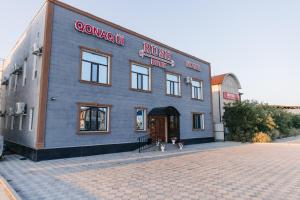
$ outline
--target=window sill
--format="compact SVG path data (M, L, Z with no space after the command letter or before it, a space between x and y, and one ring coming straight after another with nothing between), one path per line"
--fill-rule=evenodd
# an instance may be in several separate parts
M205 131L205 129L192 129L192 131L199 131L197 132L201 131Z
M145 133L149 131L146 130L135 130L136 133Z
M150 90L141 90L132 88L128 88L132 91L139 92L148 93L152 93L152 91Z
M179 95L166 94L166 96L174 97L181 98L183 96Z
M80 135L105 135L110 134L110 131L78 131L77 134Z
M193 100L198 101L202 101L203 103L204 99L190 98Z
M113 85L111 83L107 84L94 82L83 80L79 80L80 83L88 84L100 86L110 87Z

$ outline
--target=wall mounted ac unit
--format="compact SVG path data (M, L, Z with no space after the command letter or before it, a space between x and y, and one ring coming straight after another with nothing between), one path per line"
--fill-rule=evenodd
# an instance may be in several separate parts
M5 76L4 76L1 82L1 85L8 85L9 81L9 78Z
M185 77L184 80L186 84L191 84L192 82L192 77Z
M22 66L18 65L19 64L14 64L14 69L12 73L13 74L17 74L18 75L22 73Z
M42 55L42 50L44 49L41 47L39 47L37 43L34 43L32 49L32 54L38 56Z
M9 107L8 110L8 114L9 116L13 116L14 115L14 111L12 107Z
M17 102L16 105L16 109L15 114L20 115L27 113L26 112L26 104L23 102Z

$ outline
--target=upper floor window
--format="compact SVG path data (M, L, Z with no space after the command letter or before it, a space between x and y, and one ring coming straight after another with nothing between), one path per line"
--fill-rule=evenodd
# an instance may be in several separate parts
M202 85L203 85L202 81L194 80L192 80L192 98L194 99L203 100L203 89Z
M202 113L193 113L193 130L204 130L204 114Z
M101 106L97 107L91 106L80 106L80 119L79 123L80 131L89 131L108 132L109 130L109 126L108 128L109 122L109 107L107 106Z
M133 63L131 65L131 88L136 90L145 91L151 91L151 68L149 67L143 66Z
M81 80L90 82L103 84L107 85L110 84L110 58L111 57L98 54L82 51L82 57L81 76Z
M175 74L171 74L167 73L166 76L166 91L168 95L180 96L181 95L180 86L180 75Z
M146 109L142 108L137 108L136 111L136 130L139 131L146 131Z

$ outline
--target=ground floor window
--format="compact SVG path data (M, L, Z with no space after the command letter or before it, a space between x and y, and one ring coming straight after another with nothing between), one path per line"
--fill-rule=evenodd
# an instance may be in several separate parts
M136 108L136 130L139 131L146 131L146 118L147 112L145 108Z
M202 113L193 113L193 130L204 130L204 114Z
M109 109L111 109L107 106L87 106L81 105L80 108L80 119L79 123L80 131L89 131L108 132L109 130L109 126L108 128L109 122Z

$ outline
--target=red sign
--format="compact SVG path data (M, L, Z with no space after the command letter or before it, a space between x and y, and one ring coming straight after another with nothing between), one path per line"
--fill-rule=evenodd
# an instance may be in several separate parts
M124 46L125 40L123 35L119 34L114 35L113 33L109 32L94 26L83 22L78 20L76 20L75 23L75 29L80 32L84 33L88 35L92 35L98 38L103 39L112 43L114 43L121 46Z
M223 92L223 97L224 99L233 100L240 100L240 98L239 94L236 94L227 92Z
M190 68L197 71L201 71L201 69L200 64L195 63L188 61L186 61L186 67Z
M173 59L172 61L172 55L170 51L163 49L149 43L145 42L144 43L143 49L139 51L139 55L142 57L149 57L151 65L152 65L164 68L168 65L175 66L175 63Z

